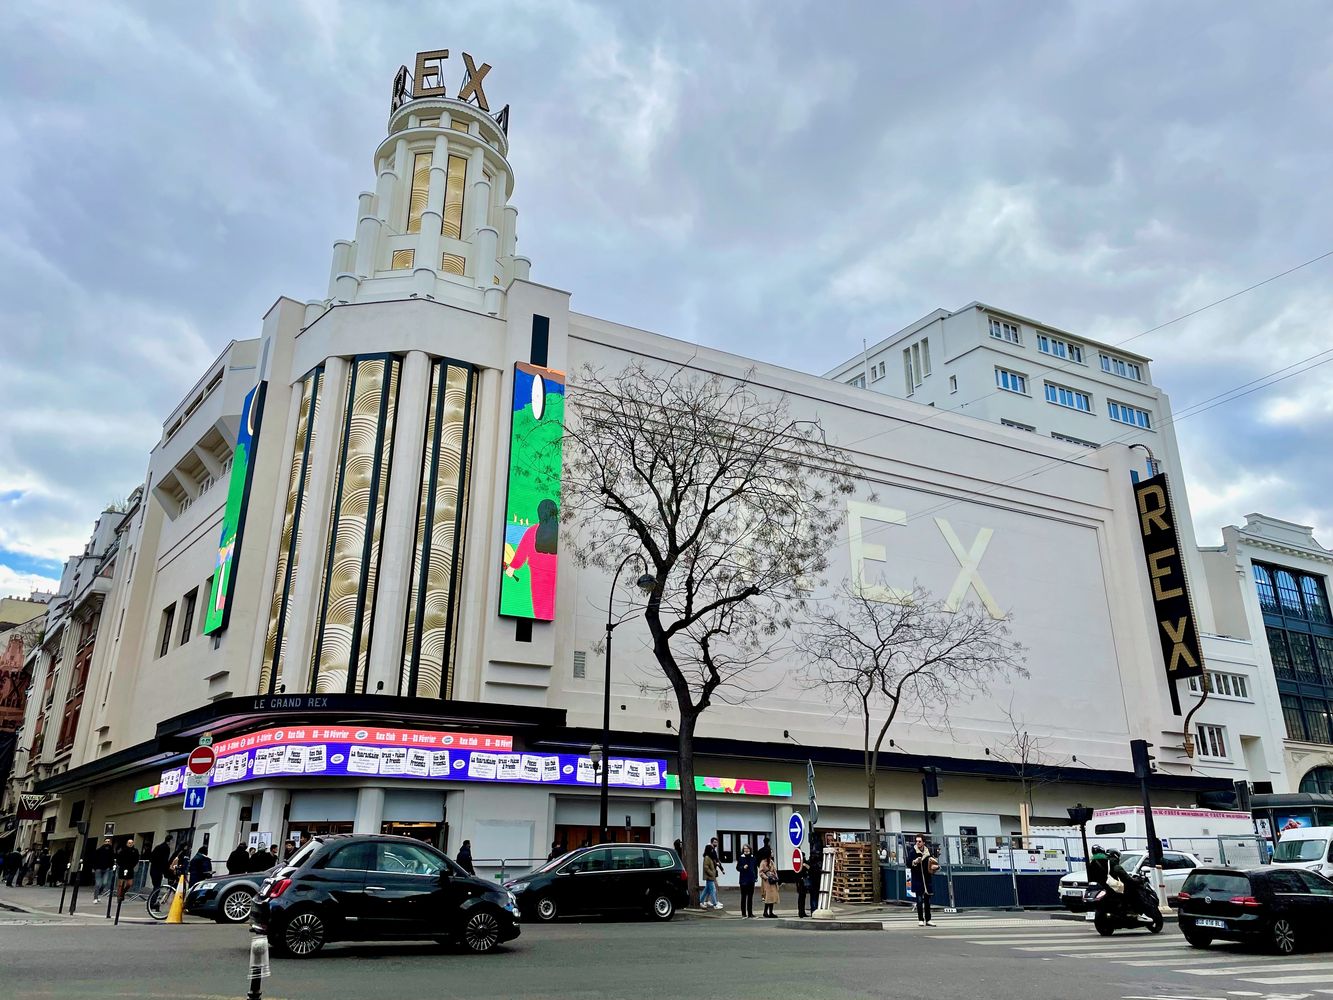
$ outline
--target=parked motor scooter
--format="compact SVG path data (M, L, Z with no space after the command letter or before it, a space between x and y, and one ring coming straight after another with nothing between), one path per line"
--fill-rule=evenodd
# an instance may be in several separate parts
M1094 924L1099 934L1109 937L1117 929L1145 928L1155 935L1162 930L1164 923L1156 893L1147 879L1138 875L1130 875L1124 882L1124 892L1118 892L1106 887L1102 888L1095 898Z

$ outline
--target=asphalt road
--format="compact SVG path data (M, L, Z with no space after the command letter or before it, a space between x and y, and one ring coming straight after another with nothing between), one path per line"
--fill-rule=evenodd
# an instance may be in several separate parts
M764 1000L979 997L988 1000L1111 1000L1177 998L1200 1000L1318 997L1333 986L1333 953L1306 954L1284 959L1226 946L1199 953L1187 947L1172 924L1157 938L1140 932L1102 940L1085 924L1030 917L939 916L939 928L922 930L911 920L890 921L888 930L873 932L821 932L789 930L768 921L705 917L680 918L665 925L642 921L525 925L522 937L488 957L448 952L430 943L334 945L314 960L274 960L263 993L268 1000L384 1000L431 998L546 1000L597 998L726 998ZM0 998L24 1000L134 997L143 1000L220 1000L245 996L249 934L244 927L192 923L182 926L62 922L0 913Z

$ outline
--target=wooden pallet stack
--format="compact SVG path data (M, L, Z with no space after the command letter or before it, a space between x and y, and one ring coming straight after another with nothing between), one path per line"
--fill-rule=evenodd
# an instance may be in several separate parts
M873 844L866 842L840 842L837 846L837 857L833 881L833 898L839 902L862 903L872 903L876 862Z

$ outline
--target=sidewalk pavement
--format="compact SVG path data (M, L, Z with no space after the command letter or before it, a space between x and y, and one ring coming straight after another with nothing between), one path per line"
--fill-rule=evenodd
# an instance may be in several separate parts
M69 887L65 895L65 912L60 911L61 887L16 886L10 887L0 884L0 920L28 917L51 923L90 924L114 922L116 912L116 902L111 903L111 920L107 919L107 901L105 896L94 906L92 886L81 886L76 914L71 917L68 912L74 886ZM148 916L145 899L140 898L127 898L122 905L120 923L155 925L162 923ZM186 917L186 922L212 923L201 918Z
M915 922L915 911L910 905L890 902L875 905L859 904L847 904L835 902L830 906L834 919L882 920L909 919ZM679 911L684 915L710 919L741 918L740 894L738 889L724 887L719 890L719 898L723 905L723 910L703 910L695 908ZM775 912L779 918L798 919L795 890L784 886ZM763 904L756 898L756 919L762 919Z

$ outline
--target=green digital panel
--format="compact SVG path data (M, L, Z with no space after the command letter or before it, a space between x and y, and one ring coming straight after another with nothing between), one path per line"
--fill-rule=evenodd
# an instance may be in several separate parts
M261 382L245 397L231 471L228 493L213 579L205 614L204 634L212 634L226 628L229 618L230 604L234 589L234 576L239 556L246 508L252 475L252 460L258 437L266 383Z

